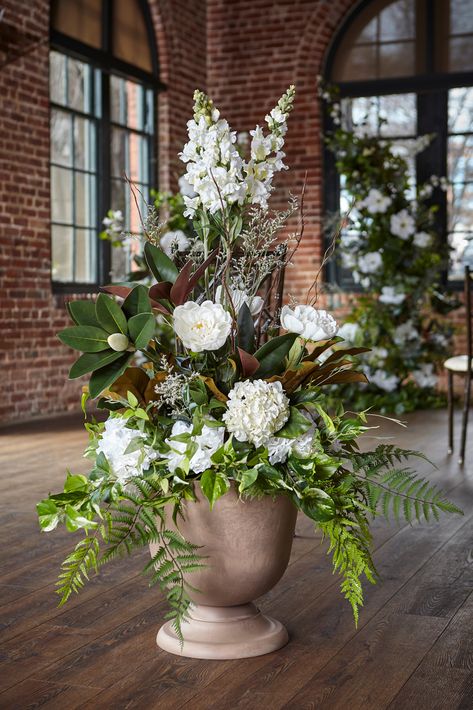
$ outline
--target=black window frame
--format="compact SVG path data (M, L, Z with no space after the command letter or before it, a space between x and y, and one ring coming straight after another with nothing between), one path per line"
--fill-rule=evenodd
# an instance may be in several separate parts
M159 67L157 47L150 9L147 0L138 0L146 28L151 57L152 71L148 72L114 56L112 46L113 24L113 0L102 0L102 13L101 24L102 28L101 49L93 47L50 27L50 49L61 53L90 65L92 69L101 71L100 110L97 121L97 198L96 202L97 216L97 252L95 281L88 283L51 281L53 294L71 294L94 293L99 285L109 282L112 262L110 242L99 239L102 219L111 206L111 156L110 151L112 122L110 112L110 78L112 74L122 78L137 81L145 88L153 91L153 136L147 136L148 144L149 176L156 187L158 183L158 136L157 132L158 94L167 88L159 79ZM50 106L55 107L54 103L50 101Z
M426 150L416 156L416 176L419 183L424 182L432 175L447 176L448 116L448 93L451 88L473 87L473 71L443 73L435 71L435 40L440 19L439 7L436 0L424 0L425 16L425 72L412 76L344 82L335 82L339 90L339 99L413 93L417 96L417 135L435 134L435 138ZM323 189L323 215L333 215L339 211L340 197L340 179L336 167L335 157L324 142L322 153L324 182ZM335 59L346 32L356 17L377 0L362 0L350 10L333 39L326 55L323 73L326 81L330 84ZM430 201L440 207L435 215L435 227L444 242L448 239L447 210L447 194L439 188L435 188ZM325 282L339 286L344 291L357 292L361 290L350 278L346 278L340 265L332 260L325 266ZM462 290L462 281L449 280L447 264L442 275L443 286L450 291ZM329 109L325 107L322 119L324 136L335 128ZM329 247L331 234L326 231L324 237L325 248Z

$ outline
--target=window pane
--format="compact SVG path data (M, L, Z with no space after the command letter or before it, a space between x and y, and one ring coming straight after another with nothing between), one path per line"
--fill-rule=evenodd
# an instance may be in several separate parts
M417 132L417 99L415 94L398 94L379 97L379 112L381 117L385 119L380 128L380 134L384 136L415 136Z
M125 174L129 175L128 150L128 132L122 129L112 128L111 139L111 173L112 177L123 178Z
M68 106L77 110L82 111L87 113L91 111L91 106L92 72L90 66L81 62L68 57L67 60L67 98Z
M121 124L139 130L143 130L145 121L144 110L144 90L142 86L131 81L122 79L112 75L111 80L111 116L112 122Z
M465 184L455 184L448 190L449 231L453 231L464 232L473 231L473 183L467 183Z
M96 223L95 190L95 177L84 173L77 172L75 175L75 225L93 227Z
M449 64L447 70L451 72L458 71L467 71L473 69L473 35L462 37L452 37L449 41Z
M50 98L52 102L64 105L66 102L66 59L65 55L52 51L50 54Z
M473 135L455 135L448 138L448 174L450 182L464 182L473 181Z
M51 109L51 161L58 164L68 166L72 166L72 115L59 110Z
M400 42L396 43L381 44L379 48L379 63L378 78L383 78L405 76L416 74L415 59L415 44L412 42Z
M450 259L449 276L449 280L462 280L464 276L464 267L462 259L464 250L467 246L468 242L473 236L473 232L467 233L457 232L449 235L449 244L451 248L449 259Z
M461 88L449 90L449 133L457 133L473 131L473 87L467 88Z
M113 52L116 57L135 65L147 71L152 72L151 50L145 21L139 2L135 0L114 0Z
M72 176L73 174L71 170L51 166L51 210L52 222L58 222L72 224L73 220L73 183Z
M75 281L81 283L92 283L95 279L95 249L96 241L94 232L90 230L75 229L75 259L76 269L74 277Z
M385 41L415 38L415 6L413 0L399 0L390 4L383 10L379 13L380 25L380 40Z
M75 167L94 172L96 165L95 126L92 121L76 116L74 123L74 139L75 161Z
M99 49L101 45L102 5L102 0L57 0L52 3L51 14L51 24L53 28L67 35Z
M335 81L354 81L372 78L377 76L377 47L374 45L362 45L353 47L349 52L339 52L336 61L333 74Z
M450 34L461 34L473 32L473 3L469 0L450 0Z
M72 264L73 266L73 231L72 227L66 227L54 225L52 227L52 280L62 282L71 282L73 279Z

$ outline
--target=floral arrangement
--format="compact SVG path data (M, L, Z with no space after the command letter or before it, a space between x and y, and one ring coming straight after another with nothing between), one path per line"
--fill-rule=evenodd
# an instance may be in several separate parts
M336 395L346 397L355 407L373 406L377 411L400 413L415 409L442 405L443 397L437 392L438 368L449 352L453 330L445 315L459 304L455 299L449 299L441 293L442 272L448 260L446 248L441 245L434 221L436 208L431 199L435 189L446 189L446 179L433 176L426 183L413 187L409 178L408 163L393 142L371 135L364 124L347 125L335 90L322 89L322 98L328 103L335 128L327 137L327 144L336 156L336 165L350 206L339 241L342 266L351 272L353 280L361 292L339 334L349 343L373 345L373 349L362 357L362 367L371 384L358 388L350 386ZM412 156L428 147L431 136L421 136L411 147Z
M377 574L370 553L370 519L379 510L411 519L438 515L439 511L460 512L436 489L401 462L416 453L385 444L363 454L357 440L369 427L364 413L346 413L340 403L335 411L328 411L325 392L333 384L367 382L350 357L366 349L342 347L335 318L311 304L271 305L270 290L262 297L264 283L285 268L302 236L303 220L299 218L297 231L281 240L280 229L299 208L293 199L286 212L273 214L266 208L276 174L284 168L284 138L294 98L292 86L265 119L266 127L252 130L247 159L236 148L236 136L205 93L195 92L194 118L188 122L189 140L180 156L187 166L186 178L196 194L182 197L197 236L181 269L176 264L177 253L163 250L159 225L147 222L144 256L156 283L150 286L135 283L104 287L96 300L72 301L67 305L74 325L58 333L61 341L82 353L70 370L71 379L91 373L81 407L91 396L109 417L103 422L86 421L90 442L85 455L93 462L90 476L67 474L63 492L51 495L37 505L41 528L47 532L64 523L69 531L81 530L84 535L64 562L58 585L62 604L83 586L90 573L116 557L153 542L159 546L146 568L166 594L178 634L189 605L189 575L206 561L191 542L168 528L170 510L178 524L183 502L194 500L198 485L211 506L233 486L243 498L286 495L327 536L335 570L342 575L342 592L352 606L356 621L363 600L361 578L374 582ZM166 320L173 333L171 345L161 341L156 330L156 315Z

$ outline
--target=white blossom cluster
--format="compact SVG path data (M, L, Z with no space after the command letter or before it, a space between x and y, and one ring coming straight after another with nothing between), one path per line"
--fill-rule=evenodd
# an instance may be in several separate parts
M423 389L436 387L438 379L435 373L433 363L422 363L419 368L413 371L412 374L414 380L419 387Z
M193 217L198 208L202 207L212 214L234 204L258 204L266 208L272 189L272 181L275 173L286 168L283 162L285 155L282 151L287 125L287 120L292 107L294 96L294 87L291 88L282 96L277 105L265 118L269 133L265 134L260 126L251 131L250 157L247 162L240 156L236 131L232 131L227 121L221 118L219 112L202 92L196 92L194 118L187 123L189 140L180 155L182 161L188 165L185 175L186 181L195 194L192 196L184 194L183 198L186 205L186 216Z
M184 468L187 455L187 450L190 443L196 444L196 449L194 454L189 458L189 470L195 473L201 473L212 466L211 456L222 446L224 438L225 430L223 426L219 426L215 427L204 424L201 433L197 435L190 436L188 442L172 440L173 438L185 434L191 434L193 429L193 425L179 419L172 427L171 436L164 441L169 447L169 451L163 455L163 459L167 459L167 466L171 472L175 472L177 468Z
M190 241L186 234L181 230L169 230L160 239L160 247L168 257L173 258L175 257L177 253L184 253L190 248Z
M144 443L135 450L129 453L125 453L127 449L135 439L139 445L139 439L144 439L145 435L141 432L127 427L127 420L118 416L111 416L105 423L97 448L97 454L103 453L109 465L111 475L123 484L133 476L141 476L153 460L157 458L158 453Z

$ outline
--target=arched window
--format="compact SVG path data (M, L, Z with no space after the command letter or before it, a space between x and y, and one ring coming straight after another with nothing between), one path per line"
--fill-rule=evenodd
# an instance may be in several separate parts
M450 184L446 194L438 189L433 197L439 208L437 215L437 229L449 242L452 248L448 280L453 283L462 277L461 257L469 238L473 238L473 0L371 0L358 3L334 40L327 59L325 74L327 81L339 85L341 92L343 118L347 122L367 116L368 127L374 133L394 140L408 153L409 141L419 135L435 134L435 138L427 149L412 159L412 178L422 182L432 175L447 176ZM341 194L331 155L326 155L325 209L332 212L339 208ZM328 277L343 283L343 275L334 270Z
M95 285L123 275L127 268L127 258L122 250L110 250L110 244L99 239L102 219L109 209L123 211L125 231L140 233L139 208L131 197L125 181L125 175L136 184L139 201L148 202L150 188L156 184L155 118L156 112L156 92L159 87L156 48L149 10L145 0L53 0L51 10L50 98L51 106L51 199L52 277L54 290L69 292L93 291Z

